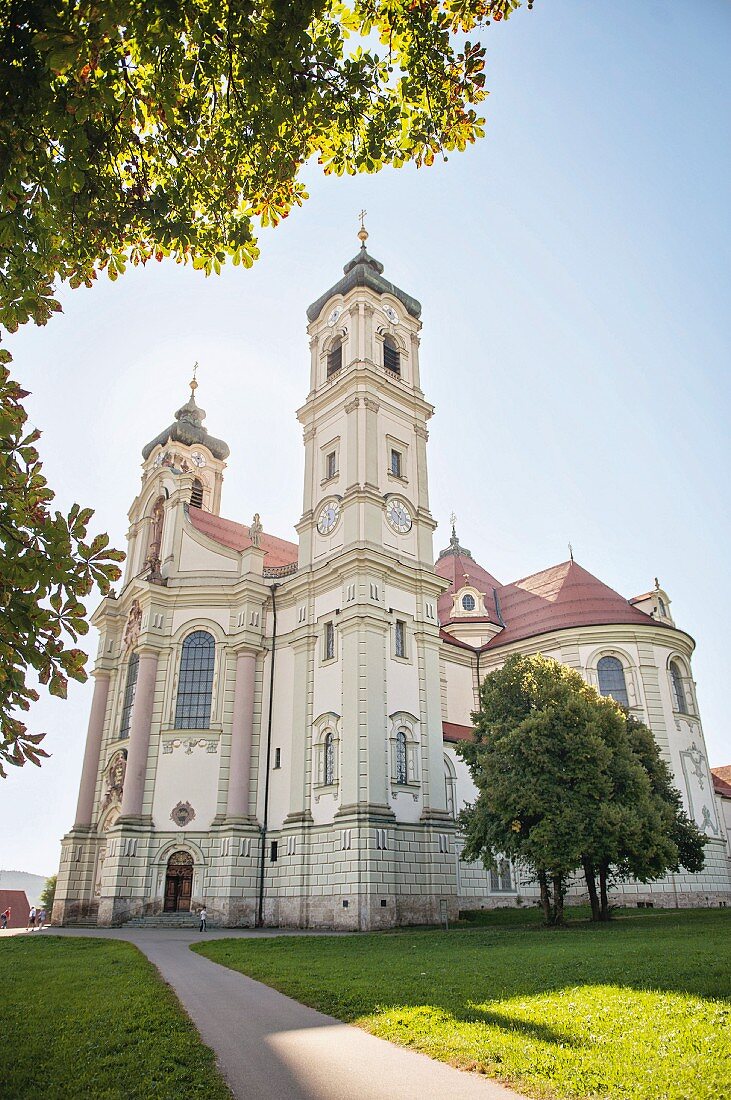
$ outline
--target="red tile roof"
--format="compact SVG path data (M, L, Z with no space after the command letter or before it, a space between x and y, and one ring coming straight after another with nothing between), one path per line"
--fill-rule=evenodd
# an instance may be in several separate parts
M500 583L468 555L448 553L438 559L435 568L437 574L450 582L450 588L440 595L438 602L438 617L442 625L452 622L491 622L499 625L499 619L495 607L493 589L500 589ZM451 618L454 594L466 585L472 586L485 596L485 606L488 614L487 618L477 618L473 615L468 615L458 618Z
M454 742L473 740L473 727L465 725L447 722L443 722L443 741Z
M470 616L457 619L451 617L453 594L464 584L470 584L483 593L491 622L505 627L481 648L496 649L514 642L556 630L584 626L626 624L665 626L638 608L575 562L568 561L503 586L469 556L448 553L438 560L435 567L437 573L451 582L450 587L438 600L439 620L442 626L455 622L483 621ZM465 648L475 648L459 641L442 632L442 639Z
M512 642L555 630L583 626L625 624L660 625L647 614L632 606L627 600L575 562L568 561L500 588L498 593L505 629L487 644L485 648L497 648Z
M0 889L0 912L4 912L10 906L11 912L8 928L18 928L27 926L30 908L25 891L19 890L10 890Z
M249 533L249 527L204 511L198 508L190 508L188 514L191 522L196 530L224 546L240 552L250 547L252 543ZM298 548L296 544L262 532L261 539L261 548L266 551L265 568L278 567L295 563L298 558Z
M711 769L714 789L717 793L725 797L731 798L731 766L725 766Z

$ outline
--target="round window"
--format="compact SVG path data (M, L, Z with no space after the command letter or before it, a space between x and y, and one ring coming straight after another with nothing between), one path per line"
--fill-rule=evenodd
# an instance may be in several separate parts
M462 606L464 610L468 611L472 611L476 608L476 603L474 598L471 594L467 594L462 597Z

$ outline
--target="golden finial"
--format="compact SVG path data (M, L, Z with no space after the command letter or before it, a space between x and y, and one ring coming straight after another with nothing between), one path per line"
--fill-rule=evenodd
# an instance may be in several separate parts
M196 378L198 367L197 360L194 365L193 372L193 376L190 382L191 396L193 399L195 395L195 390L197 389L198 385Z
M361 225L357 235L361 242L363 247L365 247L365 243L369 235L364 225L364 219L367 213L366 209L362 209L358 216L360 217Z
M449 521L451 525L452 533L452 538L456 540L456 527L457 517L453 510L449 517Z

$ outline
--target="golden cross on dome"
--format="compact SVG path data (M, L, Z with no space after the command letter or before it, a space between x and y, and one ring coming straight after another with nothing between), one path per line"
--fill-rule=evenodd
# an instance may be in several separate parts
M452 537L456 539L456 526L457 516L453 511L450 515L449 520L452 530Z
M570 543L569 541L568 546L570 557L570 559L572 563L574 562L574 558L573 549L571 542Z
M366 209L362 209L358 216L361 222L361 227L357 234L362 243L363 247L365 247L365 242L369 236L364 224L364 220L367 213Z
M193 377L190 382L191 396L194 397L195 391L198 386L196 378L197 372L199 366L196 360L194 365L193 372Z

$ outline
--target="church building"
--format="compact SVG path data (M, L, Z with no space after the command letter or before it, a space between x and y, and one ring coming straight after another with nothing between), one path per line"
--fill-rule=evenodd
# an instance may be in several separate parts
M456 815L476 791L455 747L468 736L481 678L514 653L543 653L564 662L649 725L674 773L687 810L707 837L705 871L615 889L612 900L633 904L706 905L731 903L731 860L720 795L714 795L691 668L694 640L673 621L669 596L660 586L627 600L572 560L508 584L500 583L460 542L455 531L435 558L428 484L428 422L434 411L420 387L420 302L384 278L382 265L368 254L362 229L361 247L339 281L307 309L310 356L309 392L298 413L305 451L303 505L295 543L265 532L258 515L244 524L221 516L222 482L230 447L207 433L194 382L173 423L143 448L141 488L130 509L126 571L121 594L104 598L92 619L100 638L75 824L64 838L53 923L165 922L205 905L212 924L362 929L438 921L463 909L532 902L537 891L505 860L492 871L461 861Z

